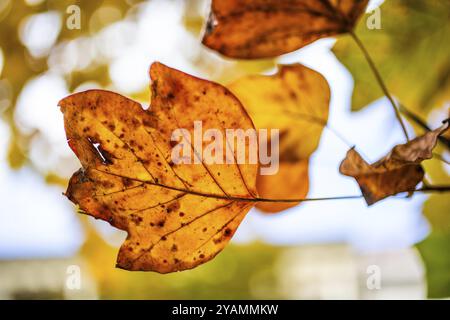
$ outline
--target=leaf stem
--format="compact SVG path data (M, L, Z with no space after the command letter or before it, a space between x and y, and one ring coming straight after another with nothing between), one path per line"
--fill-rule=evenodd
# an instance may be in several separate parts
M349 33L363 53L378 83L384 94L390 102L394 110L397 119L402 129L404 134L407 141L409 141L409 136L406 129L405 125L401 117L400 113L394 100L388 90L373 60L362 42L359 38L354 32L353 30L349 30Z

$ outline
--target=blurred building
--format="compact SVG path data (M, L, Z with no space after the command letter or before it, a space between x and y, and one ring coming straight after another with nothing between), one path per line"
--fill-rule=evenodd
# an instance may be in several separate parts
M95 299L98 297L95 283L91 275L82 260L76 259L44 259L40 260L7 260L0 261L0 299ZM78 275L81 278L77 279Z
M377 253L368 253L360 254L351 250L350 246L338 245L314 245L288 249L279 262L279 289L285 298L296 299L424 299L426 295L426 285L422 263L416 250L411 248Z

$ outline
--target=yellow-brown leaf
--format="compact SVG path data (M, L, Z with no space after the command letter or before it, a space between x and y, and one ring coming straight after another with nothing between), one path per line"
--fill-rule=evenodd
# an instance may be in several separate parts
M129 270L149 270L165 273L192 268L211 259L223 249L252 205L252 203L244 200L257 196L255 184L258 164L174 164L171 160L171 133L178 128L186 128L193 135L193 121L202 121L204 131L210 128L253 129L252 122L238 100L225 88L217 84L188 75L159 63L151 65L152 95L150 110L144 110L140 104L116 93L99 90L92 90L68 96L59 103L64 116L67 138L71 147L81 162L82 168L71 177L66 195L82 210L96 218L108 221L112 225L129 233L119 252L116 266ZM242 198L237 201L231 197Z
M282 199L304 198L308 191L308 161L310 156L316 149L319 143L322 131L327 122L329 109L330 90L326 79L319 73L299 64L279 66L279 73L271 76L253 75L242 78L229 85L230 90L238 97L245 107L253 121L257 129L280 129L279 155L280 163L279 172L274 175L258 175L257 184L258 193L263 198ZM258 203L256 207L267 212L277 212L296 205L298 203Z

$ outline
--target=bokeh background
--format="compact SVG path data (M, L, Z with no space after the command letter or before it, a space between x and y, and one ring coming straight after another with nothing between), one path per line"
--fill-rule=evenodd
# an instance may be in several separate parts
M395 144L403 142L402 134L387 100L383 97L363 106L351 103L355 78L357 88L362 86L358 78L364 79L361 101L378 88L363 62L360 53L346 46L346 36L339 37L341 60L353 58L352 74L331 51L337 39L323 39L307 47L276 59L241 61L226 59L202 46L200 40L209 5L207 0L126 0L0 0L0 299L40 298L87 299L239 299L247 298L306 299L397 299L450 298L450 196L446 194L417 194L410 198L396 196L368 208L362 199L305 203L276 215L266 215L254 210L248 214L229 246L212 261L193 270L165 275L120 270L114 268L117 249L126 235L107 224L76 213L76 208L62 195L71 174L81 166L66 144L62 116L56 103L67 94L94 88L103 88L119 92L148 105L150 97L148 67L154 61L160 61L177 69L224 84L247 74L276 72L276 64L300 62L322 73L328 79L332 92L329 124L352 144L357 145L367 158L373 161L387 153ZM411 110L433 128L448 116L450 99L449 6L442 8L444 1L371 0L369 11L381 5L381 29L369 30L365 22L370 14L362 18L357 29L393 90L394 95L406 99ZM327 129L311 161L309 197L360 194L356 181L338 174L338 165L349 147ZM448 184L450 166L443 161L426 161L427 179L435 184ZM81 29L67 29L68 6L79 5L81 16ZM72 290L67 286L68 266L79 266L82 279L80 289ZM374 264L381 272L381 290L371 290L366 283ZM412 135L423 133L422 128L409 121L408 129ZM440 146L435 151L450 160L450 154Z

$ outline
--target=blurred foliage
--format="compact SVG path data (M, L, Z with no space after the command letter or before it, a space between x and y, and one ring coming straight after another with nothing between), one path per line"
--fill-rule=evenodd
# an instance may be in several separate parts
M8 161L11 168L16 169L20 168L26 163L27 159L27 155L21 147L24 143L28 143L29 139L26 137L21 136L17 129L12 125L12 137L9 145L8 156Z
M450 97L450 43L447 38L450 33L450 1L432 0L388 0L381 7L381 23L382 29L369 29L366 24L366 19L362 19L358 25L356 33L368 50L392 94L400 99L402 103L422 115L426 115L433 107L441 106L444 100L448 101ZM352 106L353 110L358 110L379 98L383 95L363 55L351 37L341 36L332 50L350 71L353 76L355 83Z
M449 248L450 242L450 216L449 212L450 204L450 197L446 194L432 194L424 204L423 208L423 212L430 224L432 231L425 240L417 245L425 265L426 271L428 294L429 298L441 298L450 296L450 252ZM426 168L432 180L436 184L448 184L450 179L447 172L444 170L442 165L438 166L436 162L432 166L431 162Z
M449 248L450 238L450 232L443 233L440 233L435 231L430 234L426 240L418 244L417 246L424 262L427 274L427 284L428 290L427 294L429 298L443 298L449 296L450 288L450 252ZM447 212L450 204L448 198L441 201L447 202Z
M20 39L20 31L25 20L32 15L49 11L56 11L61 15L63 23L69 15L66 11L68 6L75 4L83 8L81 18L81 29L70 29L63 26L57 38L57 43L91 34L115 20L94 18L99 15L99 8L114 8L121 17L135 3L140 1L124 1L104 0L100 1L80 0L58 0L36 1L36 5L29 5L23 0L0 0L0 44L4 57L4 64L0 79L8 82L0 82L0 86L8 86L9 90L0 90L0 94L7 91L10 96L1 98L6 98L10 101L3 115L10 123L13 136L18 135L13 119L13 111L18 95L28 80L42 73L48 69L47 56L37 58L32 56ZM99 66L80 71L72 75L68 80L69 88L73 89L83 81L94 79L104 86L110 82L106 66ZM27 159L23 155L27 148L27 144L21 145L13 137L9 151L9 162L13 168L17 168L24 164Z
M204 23L205 23L206 19L205 15L207 14L205 9L203 5L204 3L203 1L193 0L186 0L186 5L183 16L183 24L188 31L199 37L202 35L202 31Z
M85 224L87 231L87 239L81 251L82 255L87 258L91 271L97 281L101 299L239 299L279 299L283 297L281 292L276 291L277 275L276 263L283 251L283 247L275 247L258 243L254 243L246 245L230 245L213 260L194 269L162 275L154 272L131 272L115 268L117 249L109 245L93 230L86 217Z
M2 78L6 78L11 84L13 91L13 99L10 106L14 106L15 99L26 81L33 76L38 74L46 70L47 66L45 58L37 59L31 56L21 41L19 35L19 30L25 18L29 17L30 15L54 10L58 12L63 16L68 16L66 12L67 6L75 4L83 8L81 23L81 29L75 29L61 28L58 38L58 42L79 37L90 32L91 28L86 25L95 11L102 6L112 6L121 12L125 12L129 7L126 1L120 2L109 0L98 1L80 0L76 1L66 0L53 0L43 1L35 5L28 5L22 0L18 1L2 0L0 16L1 29L0 30L0 45L4 53L4 67L2 73ZM100 28L97 24L94 28Z

